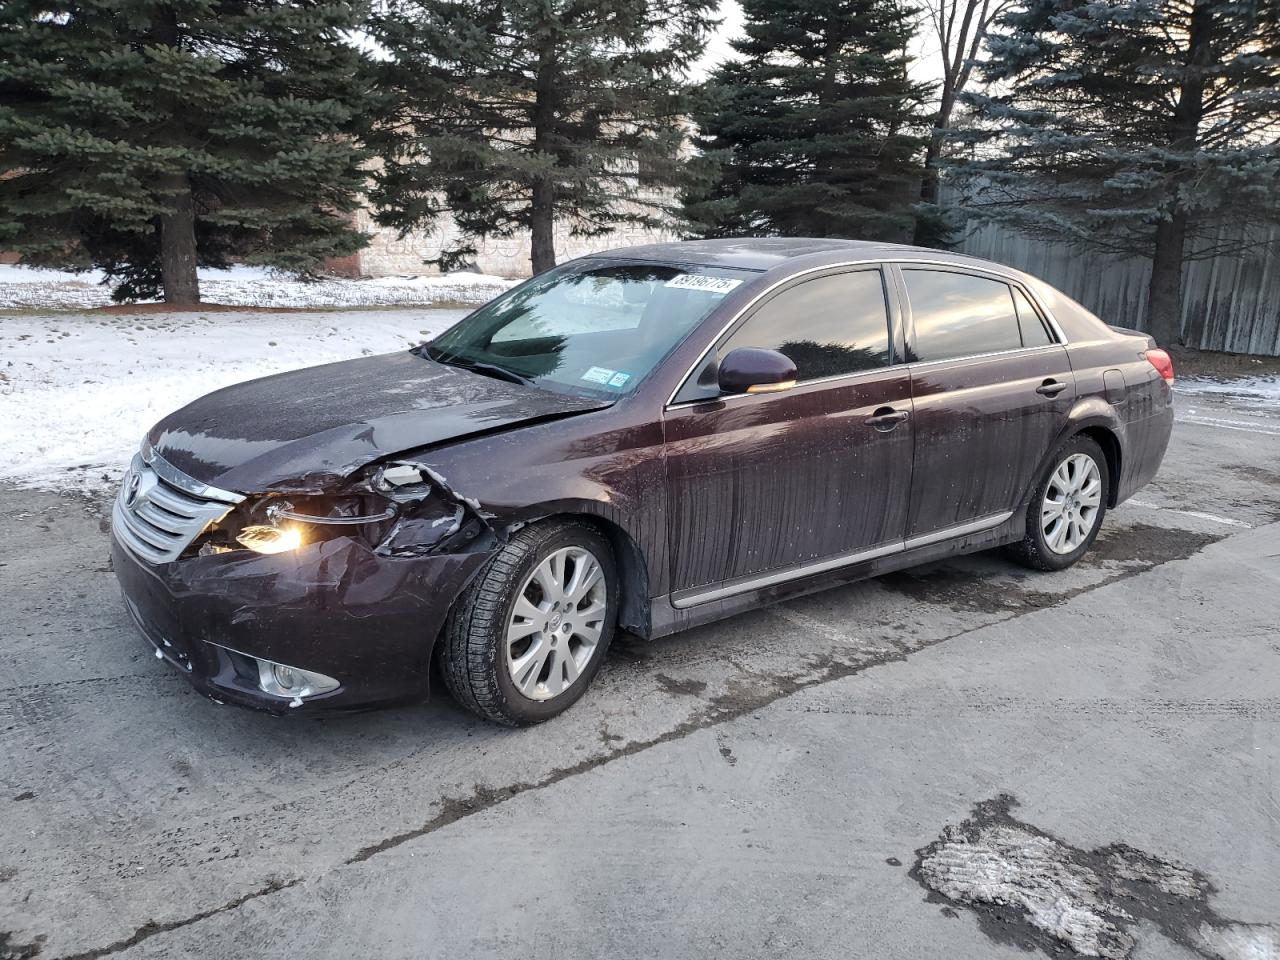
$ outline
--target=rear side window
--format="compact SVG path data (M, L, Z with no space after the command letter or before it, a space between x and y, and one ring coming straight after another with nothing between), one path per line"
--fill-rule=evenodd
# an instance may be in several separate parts
M765 303L737 330L719 352L720 357L741 346L779 350L796 364L799 382L883 367L890 363L888 319L884 287L880 270L866 270L815 278L786 289Z
M1013 286L1012 290L1022 337L1023 346L1030 347L1048 345L1054 342L1042 319L1027 297L1020 289Z
M915 334L913 348L914 359L926 362L1022 348L1022 340L1010 288L1007 284L988 278L952 272L906 269L903 273L911 306Z

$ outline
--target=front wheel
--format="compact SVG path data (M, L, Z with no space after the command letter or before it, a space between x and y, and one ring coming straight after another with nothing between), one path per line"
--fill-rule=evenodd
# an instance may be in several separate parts
M615 630L618 590L616 567L609 542L593 527L581 521L550 521L523 528L498 550L455 604L442 638L440 657L445 682L459 704L488 719L514 726L534 724L554 717L572 705L583 693L599 668Z
M1109 474L1106 459L1099 445L1088 436L1076 436L1067 441L1051 459L1048 469L1032 496L1026 515L1026 531L1024 539L1008 548L1014 559L1035 569L1050 571L1065 569L1076 563L1094 542L1105 514L1109 491Z

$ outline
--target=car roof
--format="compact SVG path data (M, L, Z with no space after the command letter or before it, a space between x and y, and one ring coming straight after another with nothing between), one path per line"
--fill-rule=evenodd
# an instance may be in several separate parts
M974 262L975 258L929 248L875 241L818 238L761 237L679 241L620 248L589 255L590 259L623 259L668 262L752 270L764 272L783 265L800 266L792 261L803 260L807 266L849 257L873 259L954 259L957 263Z

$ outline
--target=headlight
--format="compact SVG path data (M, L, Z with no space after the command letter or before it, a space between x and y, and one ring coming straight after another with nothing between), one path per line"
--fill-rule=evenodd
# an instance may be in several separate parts
M443 478L424 465L401 461L388 461L368 468L343 486L342 492L329 495L280 493L250 497L196 540L197 552L204 557L247 549L260 554L282 554L310 544L347 537L379 550L403 529L404 543L392 543L388 550L420 553L461 532L469 541L478 531L464 528L465 506L478 510L476 502L452 494Z
M380 542L395 521L398 511L396 504L383 495L371 493L354 493L339 495L267 495L247 501L209 530L200 545L201 555L213 555L244 548L260 554L282 554L306 545L344 537L361 540L371 547Z
M300 512L290 501L282 500L274 503L267 508L267 515L275 524L282 520L321 525L355 525L379 522L390 519L395 515L395 510L389 507L378 513L360 513L366 507L360 498L344 498L351 502L342 503L343 498L322 498L326 501L320 508L323 512Z
M258 553L265 554L275 554L297 549L303 542L300 530L293 527L280 527L256 524L244 527L235 539L239 544Z

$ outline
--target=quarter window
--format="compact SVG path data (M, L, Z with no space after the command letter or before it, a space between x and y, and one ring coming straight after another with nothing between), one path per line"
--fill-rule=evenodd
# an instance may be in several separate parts
M888 319L883 281L879 270L866 270L809 279L776 295L764 304L735 332L719 352L720 357L739 346L779 350L796 364L799 382L883 367L890 363Z
M915 359L925 362L990 353L1020 348L1023 343L1009 285L996 280L962 273L908 269L903 271L911 307L914 330L913 354Z
M1032 305L1027 297L1020 289L1013 287L1013 294L1024 347L1045 346L1054 342L1039 314Z

